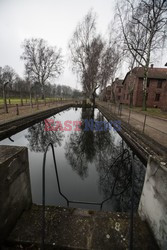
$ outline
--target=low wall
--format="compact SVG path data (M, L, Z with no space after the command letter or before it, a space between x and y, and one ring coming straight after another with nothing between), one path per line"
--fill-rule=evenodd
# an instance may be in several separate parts
M27 148L23 147L11 146L0 146L0 243L2 243L8 235L16 223L18 219L22 213L25 209L29 208L32 203L30 184L29 169L28 156L28 152Z
M140 202L138 211L140 216L142 220L146 220L149 225L160 248L164 250L167 249L167 165L164 163L159 162L151 156L150 156L148 161L146 175Z

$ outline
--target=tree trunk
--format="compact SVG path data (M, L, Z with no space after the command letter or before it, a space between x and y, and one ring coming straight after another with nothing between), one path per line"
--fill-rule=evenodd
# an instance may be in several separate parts
M131 91L130 94L130 108L134 107L133 106L133 91Z
M10 89L8 92L8 98L9 106L11 104L10 93ZM6 101L7 103L7 98ZM6 92L6 91L5 90L5 92Z
M23 106L23 103L22 92L20 88L20 94L21 106Z
M116 103L114 90L112 89L111 93L112 91L112 102L115 104Z
M95 95L96 97L95 91L93 91L92 96L93 108L95 108Z
M42 98L44 101L45 107L46 105L46 100L45 93L44 84L40 84L42 85L41 91L42 89Z
M8 110L6 96L6 85L8 84L4 84L3 87L3 95L4 103L4 107L5 113L8 113Z
M147 110L146 101L147 88L147 84L148 72L148 68L146 68L145 70L144 68L144 72L143 87L143 99L142 110L145 111Z
M32 97L31 88L32 90L31 86L31 82L29 82L29 88L30 102L30 107L33 108Z

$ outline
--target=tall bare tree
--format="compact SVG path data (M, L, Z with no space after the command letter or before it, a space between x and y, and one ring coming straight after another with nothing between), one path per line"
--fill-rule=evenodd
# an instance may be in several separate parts
M23 105L23 94L22 93L24 84L26 83L23 79L18 76L17 75L16 80L17 89L20 93L20 103L22 107Z
M93 96L92 95L93 90L91 85L94 83L89 84L90 72L91 71L97 69L97 65L89 65L94 63L93 61L94 57L93 52L95 54L99 53L100 47L99 50L96 48L101 46L100 43L101 45L100 37L97 37L96 32L96 16L91 10L87 14L82 21L77 26L69 43L69 47L71 54L72 67L74 72L77 73L81 81L83 89L87 97ZM90 78L94 78L93 74Z
M111 41L108 42L102 39L100 35L96 33L96 16L91 9L84 18L83 21L78 24L74 33L73 34L72 38L69 43L69 47L71 54L71 58L74 72L76 72L79 76L82 84L83 90L89 98L92 98L94 105L95 103L96 90L101 86L105 87L111 76L114 72L115 64L118 61L116 57L116 51L114 46L113 48Z
M42 97L45 101L45 92L44 88L46 83L48 79L55 77L57 77L61 74L63 67L63 62L61 52L61 50L54 47L49 46L45 40L32 38L33 39L25 39L23 46L24 51L21 57L25 62L25 66L26 72L31 80L31 81L40 83L42 92Z
M93 102L93 105L95 105L95 101L96 91L100 86L101 83L99 78L100 74L101 62L101 57L104 45L100 36L96 36L98 37L95 37L90 45L89 52L87 60L87 70L83 72L82 81L83 85L83 89L91 98Z
M117 6L117 10L119 18L121 25L121 30L123 34L125 47L124 49L128 51L132 56L138 64L144 68L143 89L143 110L146 110L146 96L148 72L151 57L153 52L157 51L159 49L163 46L166 39L167 17L167 0L144 0L136 1L128 0L124 0L119 4Z
M110 27L109 28L109 37L108 42L107 40L105 44L105 48L103 51L101 63L100 76L101 87L104 88L104 89L106 93L106 87L108 83L113 83L117 70L122 58L122 49L120 45L120 41L119 37L114 31L114 23L111 23ZM111 95L112 95L114 100L115 100L115 96L113 91L112 90Z
M8 110L6 96L6 91L7 85L14 83L14 82L16 78L16 74L14 70L10 66L6 65L4 68L0 67L0 83L2 86L3 92L4 108L5 112L8 113Z

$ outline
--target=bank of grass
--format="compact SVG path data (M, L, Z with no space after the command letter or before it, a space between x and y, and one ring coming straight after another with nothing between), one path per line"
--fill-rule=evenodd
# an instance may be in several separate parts
M157 117L163 118L167 119L167 112L160 110L162 109L156 108L147 108L146 112L145 110L144 112L141 107L133 107L131 110L139 112L143 114L144 114Z

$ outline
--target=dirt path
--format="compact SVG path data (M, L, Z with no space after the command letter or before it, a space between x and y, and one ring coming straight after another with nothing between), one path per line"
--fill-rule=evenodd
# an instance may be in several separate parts
M129 114L129 110L124 108L121 111L121 115L120 113L117 108L116 108L111 104L106 103L104 102L100 102L101 105L108 109L119 117L124 121L128 123L136 129L143 133L144 134L148 135L148 136L162 145L166 147L167 147L167 119L160 118L147 115L134 111L131 111Z
M19 115L17 115L17 113L16 106L10 107L9 109L9 113L7 113L7 114L1 111L0 114L0 124L4 123L5 122L9 122L7 121L13 120L17 118L23 117L23 116L37 113L37 112L46 110L53 107L58 107L68 103L70 101L60 101L62 102L48 103L47 102L46 107L44 104L40 104L37 108L37 105L34 105L32 109L30 106L19 106Z

